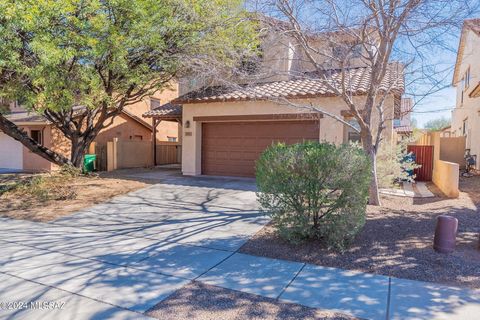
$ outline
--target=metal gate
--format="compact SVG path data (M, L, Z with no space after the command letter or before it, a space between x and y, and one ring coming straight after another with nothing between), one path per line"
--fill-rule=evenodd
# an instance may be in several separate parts
M414 170L414 174L416 175L416 181L432 181L433 165L433 156L434 146L410 145L408 147L408 151L413 153L415 156L415 162L422 166Z

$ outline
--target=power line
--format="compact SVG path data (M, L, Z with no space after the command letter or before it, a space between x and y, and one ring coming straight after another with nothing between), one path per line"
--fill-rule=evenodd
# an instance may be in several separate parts
M412 113L422 113L420 114L426 113L430 113L446 111L451 111L455 108L448 108L444 109L440 109L424 111L412 111Z

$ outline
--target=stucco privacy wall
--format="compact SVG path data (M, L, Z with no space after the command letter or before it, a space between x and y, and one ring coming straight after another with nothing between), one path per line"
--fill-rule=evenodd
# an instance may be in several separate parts
M190 121L190 128L183 128L182 139L182 172L186 175L197 175L201 174L201 165L202 123L193 120L194 117L209 116L248 115L277 114L287 114L304 113L308 110L278 104L272 101L240 101L236 102L201 103L193 104L183 104L183 124ZM344 125L331 117L325 116L320 120L319 140L339 144L344 142ZM321 107L324 110L333 114L340 116L342 111L348 109L344 102L339 97L324 97L326 98L304 99L293 100L296 104L313 105ZM392 142L393 122L393 109L394 101L393 96L386 98L387 116L385 141ZM364 99L364 97L354 97L356 103L360 104Z
M464 158L466 146L466 140L463 136L461 137L444 137L440 138L440 159L448 162L458 163L463 169L465 166L465 158Z
M148 167L153 165L152 147L150 141L124 141L114 138L113 140L107 142L107 170L110 171L125 168Z
M432 179L436 186L447 196L453 198L457 198L459 195L459 164L440 160L436 160L434 164L433 177Z

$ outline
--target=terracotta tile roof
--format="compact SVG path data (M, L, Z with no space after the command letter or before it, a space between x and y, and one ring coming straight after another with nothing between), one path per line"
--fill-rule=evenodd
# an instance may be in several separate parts
M340 89L341 74L339 70L331 70L326 80L315 74L309 73L306 78L264 83L258 83L251 85L236 86L237 88L218 86L209 87L188 93L174 100L174 104L194 103L234 101L257 100L263 100L279 98L308 98L326 96L335 96L334 91L327 86L327 82L335 85ZM370 84L371 78L371 68L367 67L355 68L347 70L346 83L347 89L351 94L358 95L366 94ZM404 83L402 67L398 63L393 63L388 70L384 80L381 85L381 90L391 90L400 94L404 92Z
M397 126L399 127L395 127L394 130L398 133L409 133L413 132L413 128L412 130L411 126Z
M181 118L182 114L182 106L178 104L177 104L168 103L161 106L147 112L142 115L143 117L148 118L153 118L151 117L160 118L169 118L173 119L177 118Z

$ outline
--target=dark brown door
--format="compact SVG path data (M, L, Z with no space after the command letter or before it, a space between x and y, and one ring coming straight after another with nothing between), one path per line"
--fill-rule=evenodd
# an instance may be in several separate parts
M215 122L202 124L202 174L208 175L253 177L255 174L255 162L263 151L274 142L284 142L288 144L292 144L306 140L319 140L319 121L303 121L269 121L247 122Z

